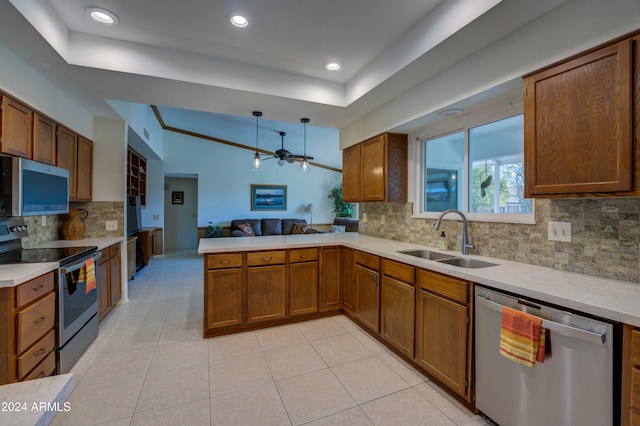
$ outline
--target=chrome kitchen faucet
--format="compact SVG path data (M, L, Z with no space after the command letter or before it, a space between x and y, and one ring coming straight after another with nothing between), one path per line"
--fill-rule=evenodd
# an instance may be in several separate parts
M473 244L468 244L467 220L465 215L460 211L456 209L450 209L441 213L438 218L434 226L434 230L438 232L442 218L447 214L452 213L456 213L462 218L463 222L462 250L461 251L463 255L468 254L468 249L472 249L474 248Z

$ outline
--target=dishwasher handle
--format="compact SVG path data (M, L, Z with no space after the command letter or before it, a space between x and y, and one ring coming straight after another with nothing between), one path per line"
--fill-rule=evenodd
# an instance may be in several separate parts
M599 344L606 344L608 335L589 331L544 319L543 318L541 326L545 328L566 336L580 339ZM477 305L480 305L486 307L495 311L502 312L502 305L494 302L477 294L475 300Z

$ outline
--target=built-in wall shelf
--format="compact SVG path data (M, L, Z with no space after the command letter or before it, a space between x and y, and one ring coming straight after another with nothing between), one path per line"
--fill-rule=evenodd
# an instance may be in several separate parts
M141 205L146 206L146 194L147 172L147 159L131 149L128 150L127 163L127 191L128 195L139 195L141 200Z

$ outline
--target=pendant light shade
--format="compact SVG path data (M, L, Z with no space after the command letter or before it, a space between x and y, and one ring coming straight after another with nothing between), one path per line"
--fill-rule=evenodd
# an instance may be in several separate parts
M303 160L301 163L299 171L301 173L308 173L310 172L310 168L308 160L306 154L306 126L308 122L309 124L310 119L308 118L301 118L301 120L299 120L303 123L304 129L304 151Z
M261 159L259 154L258 141L259 126L258 125L259 117L263 116L261 111L253 111L253 114L256 118L256 149L253 161L251 168L252 171L261 171L263 168Z

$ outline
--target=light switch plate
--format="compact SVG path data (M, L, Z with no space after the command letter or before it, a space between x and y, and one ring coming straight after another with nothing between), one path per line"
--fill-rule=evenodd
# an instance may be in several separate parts
M363 213L363 222L367 222L368 218L367 217L367 213Z
M118 224L117 220L107 220L106 223L106 230L109 231L116 231L118 228Z
M571 242L571 222L548 222L548 240L554 241Z
M384 214L380 216L380 220L381 224L385 224L386 220L385 216Z

